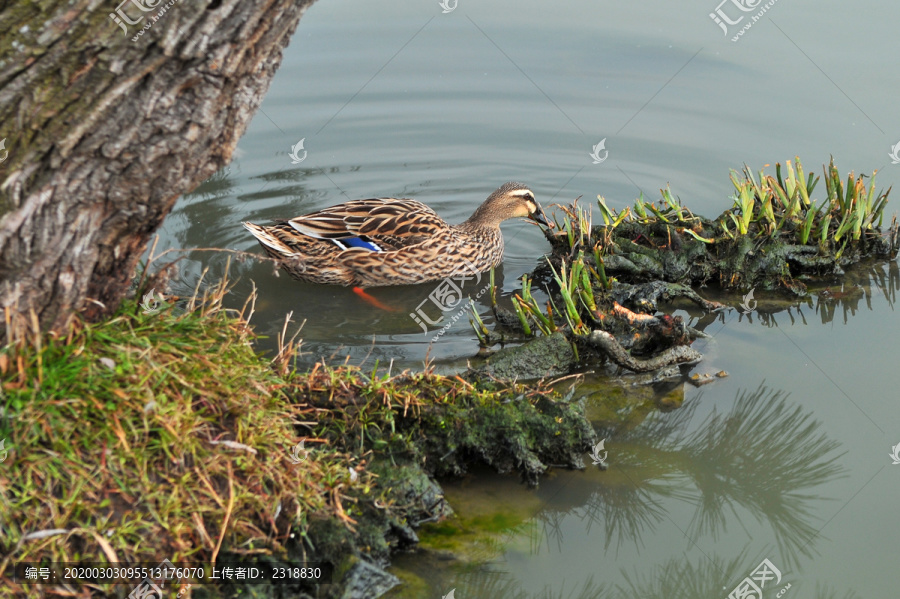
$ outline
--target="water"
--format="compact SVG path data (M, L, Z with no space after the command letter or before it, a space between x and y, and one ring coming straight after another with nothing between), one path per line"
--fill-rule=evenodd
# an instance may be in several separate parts
M589 203L601 192L612 207L628 206L641 190L651 200L666 183L696 212L713 217L729 205L728 169L772 163L800 155L807 170L817 172L832 154L841 172L878 170L879 187L898 183L900 169L887 155L900 136L896 115L900 72L883 66L893 55L900 4L779 1L734 44L709 17L716 4L570 2L552 7L533 1L460 4L445 15L436 1L371 3L325 0L310 8L286 52L284 61L232 164L179 202L162 230L159 248L225 248L262 253L239 222L289 217L350 199L383 196L413 197L427 203L450 222L464 221L491 191L508 179L526 182L545 206L582 196ZM844 321L842 307L825 323L813 309L776 314L777 327L730 313L706 329L717 334L710 368L729 370L732 376L700 390L687 389L682 410L652 413L631 435L613 434L608 442L611 470L553 474L536 492L483 475L449 492L472 510L532 508L518 528L497 536L495 549L474 568L418 556L400 561L407 574L421 574L430 596L485 597L604 597L619 585L627 596L652 596L655 588L676 596L708 596L678 587L694 580L711 597L724 597L766 557L784 576L779 586L765 586L766 599L791 582L783 597L889 597L899 581L893 548L900 529L893 505L900 471L887 456L900 439L893 343L899 331L892 303L877 292ZM271 348L288 312L303 325L305 364L328 357L419 367L428 355L440 364L460 364L477 351L464 316L433 344L409 316L434 288L430 285L373 291L400 312L371 309L347 289L309 285L273 275L271 265L249 261L230 267L238 281L230 301L239 306L255 284L260 295L253 323ZM764 406L761 445L740 434L698 459L690 440L713 412L724 416L753 400ZM549 248L534 227L513 220L503 226L508 252L498 276L504 300ZM213 278L224 272L225 256L193 251L184 262L174 292L188 293L204 266ZM777 427L794 410L814 421L825 446L801 442ZM769 482L764 465L786 463L799 452L801 462ZM601 164L592 164L590 149L604 138L609 155ZM293 166L287 152L302 138L308 156ZM510 487L500 500L484 498L482 489L503 484ZM735 448L748 443L754 454L741 461ZM488 304L481 298L476 309L490 322ZM731 3L721 8L734 20L740 11ZM730 430L721 422L707 428L717 434ZM822 459L804 452L829 446ZM770 390L752 399L762 383ZM751 465L754 479L741 480Z

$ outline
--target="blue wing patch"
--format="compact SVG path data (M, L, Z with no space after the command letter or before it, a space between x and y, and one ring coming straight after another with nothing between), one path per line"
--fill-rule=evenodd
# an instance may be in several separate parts
M331 240L342 249L357 248L365 249L371 251L380 252L384 250L379 246L367 238L361 237L354 237L350 238L336 239Z

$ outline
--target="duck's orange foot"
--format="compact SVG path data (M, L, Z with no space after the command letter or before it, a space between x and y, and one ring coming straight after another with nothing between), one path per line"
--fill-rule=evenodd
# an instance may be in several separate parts
M390 312L398 312L402 309L385 304L365 291L360 287L353 287L353 292L359 296L362 300L371 305L382 310Z

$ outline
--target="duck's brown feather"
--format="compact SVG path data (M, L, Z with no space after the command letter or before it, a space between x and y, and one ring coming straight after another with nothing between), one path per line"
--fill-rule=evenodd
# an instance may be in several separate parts
M449 225L426 205L414 200L393 198L356 200L267 226L242 223L258 240L269 255L282 261L282 266L295 278L316 283L369 287L420 283L482 272L498 265L503 258L503 242L499 224L503 219L530 214L531 208L539 209L530 191L521 184L509 183L496 190L467 221L459 225ZM360 238L375 243L382 251L353 247L343 247L334 241Z
M450 228L431 208L417 201L408 199L368 199L349 202L291 219L287 223L301 234L319 239L340 239L365 236L374 239L384 239L395 249L414 244L438 234Z

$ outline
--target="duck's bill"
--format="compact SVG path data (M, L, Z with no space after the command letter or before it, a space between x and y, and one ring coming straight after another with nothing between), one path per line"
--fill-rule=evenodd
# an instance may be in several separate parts
M530 214L528 218L541 225L548 227L550 226L544 215L542 207L538 203L537 210L531 214Z

